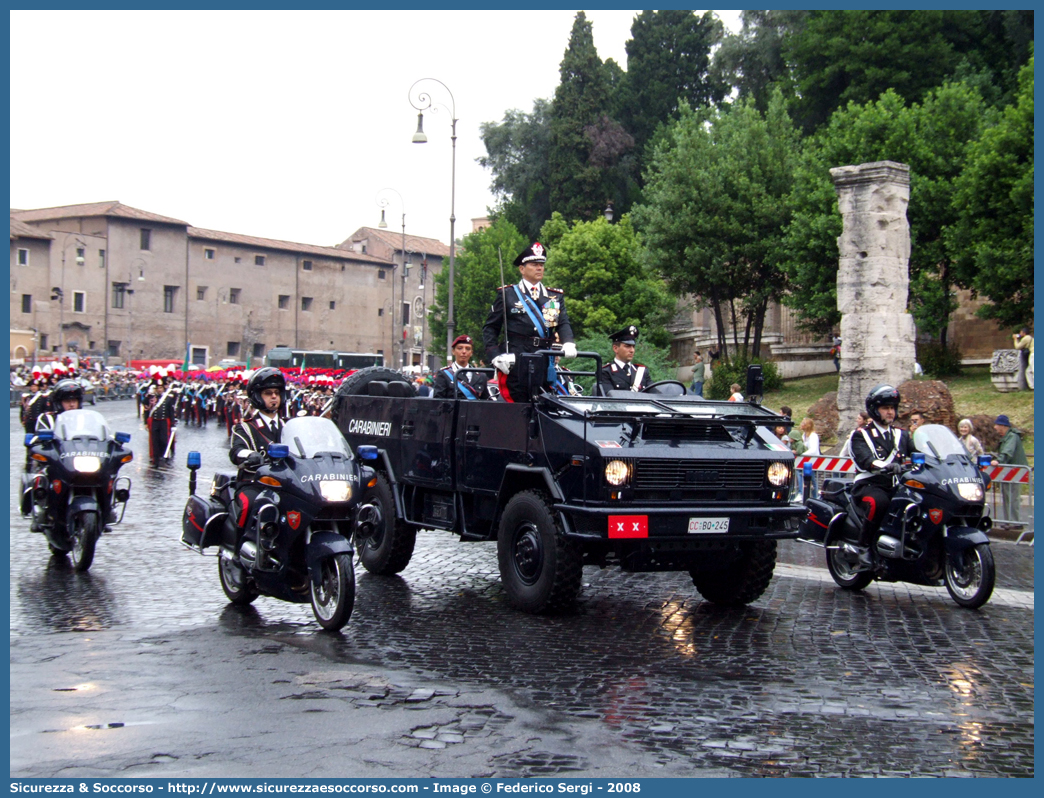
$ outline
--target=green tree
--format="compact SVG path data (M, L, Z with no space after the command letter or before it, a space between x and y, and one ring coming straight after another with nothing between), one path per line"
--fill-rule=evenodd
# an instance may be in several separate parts
M647 243L647 263L666 278L673 292L692 295L712 308L717 324L722 355L727 358L728 345L723 332L732 325L734 347L739 348L739 326L744 325L743 352L758 357L767 303L779 299L787 288L782 264L782 233L790 214L785 200L791 190L799 138L785 111L782 94L777 89L764 116L756 110L752 101L741 102L730 109L700 113L683 106L679 121L670 127L666 138L656 146L646 176L645 203L635 206L633 216Z
M551 208L560 211L568 220L589 220L601 215L607 200L611 200L626 181L627 162L623 156L633 148L633 139L610 115L613 80L619 77L618 71L602 63L594 46L592 26L581 10L576 15L567 48L560 66L560 82L551 105L549 169Z
M670 340L665 328L672 308L670 298L662 279L648 271L641 262L641 245L627 214L617 223L610 224L602 217L590 222L577 222L570 227L557 210L541 232L541 240L548 249L546 284L563 290L574 337L599 334L605 336L630 324L638 325L643 339L662 347L668 346Z
M783 44L786 39L797 34L802 28L808 12L800 10L746 10L741 12L742 28L739 33L726 35L715 54L712 67L714 74L737 90L739 99L752 100L759 111L766 112L773 89L780 88L786 97L790 95L790 74L783 53Z
M948 84L929 94L922 104L907 104L897 93L888 90L878 101L862 105L853 104L834 114L828 125L806 143L796 174L794 189L789 202L794 211L786 233L786 268L792 289L785 301L796 310L805 329L826 334L841 321L836 307L837 239L841 232L841 219L829 171L831 167L885 160L907 163L911 169L910 201L907 214L911 230L910 283L910 308L921 332L938 337L944 347L949 317L956 307L953 287L964 283L954 272L944 241L944 230L958 220L953 205L954 184L964 165L969 144L978 137L985 111L979 93L965 84Z
M537 99L530 114L515 109L507 111L501 124L486 122L479 127L487 155L478 159L479 164L493 173L491 187L500 204L494 215L501 215L517 227L526 238L537 239L542 224L551 217L549 164L550 140L550 103L544 99Z
M515 256L527 246L527 240L508 219L495 219L491 227L466 235L456 255L454 309L457 334L470 334L475 341L475 358L485 359L482 341L482 328L491 309L496 289L502 285L498 254L498 246L503 254L505 278L508 282L518 281L518 269L511 264ZM444 267L434 278L435 290L434 301L429 310L429 323L435 348L440 350L446 335L446 316L448 301L449 269Z
M983 317L996 319L1002 325L1014 327L1033 319L1034 278L1034 137L1033 60L1032 56L1020 74L1019 91L1015 103L1005 109L998 123L984 131L982 137L970 147L967 166L957 181L953 203L960 220L947 231L947 248L956 261L956 271L961 281L992 302L978 311Z

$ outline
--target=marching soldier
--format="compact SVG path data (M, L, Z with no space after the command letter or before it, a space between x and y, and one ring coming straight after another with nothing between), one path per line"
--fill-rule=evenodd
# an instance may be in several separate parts
M602 395L607 396L610 390L619 390L642 391L652 383L647 367L633 363L636 344L639 332L636 326L631 325L609 336L614 354L614 360L602 367L598 375L598 386Z
M457 337L453 342L452 350L454 355L454 362L445 368L438 371L435 379L434 398L449 399L457 398L467 400L490 399L486 376L476 372L468 372L464 375L456 376L459 371L469 366L473 350L472 338L465 334Z
M528 353L551 348L556 341L561 342L564 357L571 358L576 357L576 349L562 291L545 287L542 283L547 250L538 242L534 242L515 258L514 263L519 268L521 279L518 284L504 286L498 289L492 308L483 328L483 336L487 359L496 368L506 376L507 398L512 401L531 401L527 386L522 385L515 359L517 354ZM506 346L501 343L502 333L506 340ZM503 330L506 316L507 329Z

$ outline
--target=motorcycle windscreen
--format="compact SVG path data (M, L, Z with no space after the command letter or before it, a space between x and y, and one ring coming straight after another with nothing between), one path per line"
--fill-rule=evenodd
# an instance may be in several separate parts
M798 539L823 544L829 528L831 519L837 510L827 503L816 499L809 499L806 503L807 515L799 524Z
M64 411L56 417L54 429L56 438L65 441L81 439L104 441L110 437L110 431L104 418L98 411L82 409Z
M288 446L290 457L309 459L319 454L335 454L352 460L352 453L347 441L333 422L326 418L306 416L290 419L285 425L280 436L280 441Z

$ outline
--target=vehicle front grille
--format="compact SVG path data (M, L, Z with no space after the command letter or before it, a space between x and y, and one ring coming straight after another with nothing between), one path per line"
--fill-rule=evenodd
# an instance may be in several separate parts
M741 460L639 459L634 463L633 486L636 491L671 491L675 490L692 491L722 490L733 491L756 491L765 487L766 473L766 463L759 460Z

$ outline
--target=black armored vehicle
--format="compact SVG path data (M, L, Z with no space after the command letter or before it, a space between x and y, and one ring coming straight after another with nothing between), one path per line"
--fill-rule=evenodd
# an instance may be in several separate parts
M375 534L357 542L363 567L375 574L402 572L411 558L418 529L444 529L467 541L497 541L500 575L510 603L527 612L553 611L572 604L580 590L583 565L618 565L625 571L688 571L702 597L719 604L742 605L759 598L772 579L778 538L794 538L805 509L792 494L795 458L771 430L790 421L752 402L711 401L687 394L683 384L665 380L642 392L611 391L609 396L562 396L539 391L551 352L520 356L520 365L531 377L535 399L532 403L419 398L405 376L380 366L355 372L342 385L330 412L351 446L374 445L379 449L377 482L367 501L380 508L382 519ZM748 373L748 394L761 395L760 366ZM601 362L593 352L581 355Z

